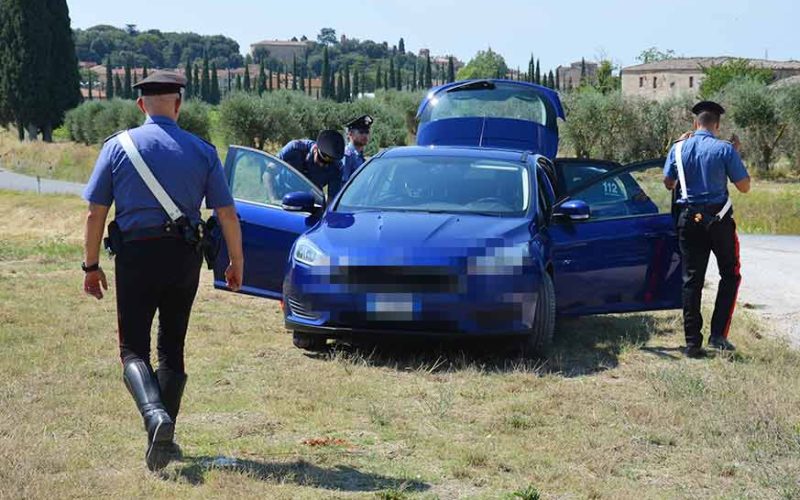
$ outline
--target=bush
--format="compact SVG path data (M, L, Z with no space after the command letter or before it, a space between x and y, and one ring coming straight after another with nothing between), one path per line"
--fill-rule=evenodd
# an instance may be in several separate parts
M185 130L190 132L208 141L211 141L211 129L210 114L211 106L199 100L188 100L182 105L178 120L178 125Z

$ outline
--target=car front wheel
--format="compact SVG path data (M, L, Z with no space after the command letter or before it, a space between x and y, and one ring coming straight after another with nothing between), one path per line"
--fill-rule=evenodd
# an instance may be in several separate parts
M297 348L313 352L318 352L326 350L327 346L327 338L323 336L293 332L293 345Z
M548 273L544 273L543 275L536 307L533 327L525 340L524 347L524 353L537 356L546 356L552 344L555 330L556 308L556 302L554 286L552 278Z

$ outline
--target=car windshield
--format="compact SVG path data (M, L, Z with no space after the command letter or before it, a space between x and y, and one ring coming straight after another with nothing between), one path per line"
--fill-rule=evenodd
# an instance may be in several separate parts
M375 158L355 177L342 195L337 211L384 210L426 212L468 213L499 216L522 216L527 211L531 190L526 165L504 161L458 157L424 156L423 157Z
M547 125L549 121L554 121L553 113L548 113L549 108L543 96L535 89L513 84L507 84L499 83L488 86L475 84L471 85L466 85L439 94L432 98L420 118L422 123L445 119L470 117L491 118L503 118L529 121L542 125Z

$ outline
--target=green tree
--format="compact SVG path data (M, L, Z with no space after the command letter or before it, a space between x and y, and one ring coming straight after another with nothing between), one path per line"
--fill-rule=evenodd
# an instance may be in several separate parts
M586 68L585 58L582 58L581 63L580 82L580 86L581 86L585 85L586 81L587 73L587 66Z
M344 87L343 74L342 70L339 70L337 75L336 98L336 102L345 102L346 98L344 91Z
M749 77L735 80L726 86L719 95L722 101L726 103L729 111L728 115L742 136L742 143L746 145L745 155L754 162L757 169L765 172L770 170L776 159L776 154L790 124L781 120L778 96L777 92L770 88L763 82L763 78Z
M211 102L211 89L210 72L209 59L207 53L203 59L203 64L201 80L201 91L200 96L202 101L207 102Z
M267 77L264 62L262 61L259 66L259 72L257 86L257 90L259 95L263 95L263 94L267 89ZM271 77L270 80L271 83Z
M431 64L430 53L426 54L425 73L425 87L430 89L433 85L432 80L432 68Z
M608 60L604 60L600 62L597 72L595 86L601 93L605 94L618 89L620 86L619 77L613 76L613 64Z
M321 44L327 46L335 45L338 41L336 35L336 31L331 28L322 28L319 33L317 37L317 41Z
M405 54L405 43L403 38L401 37L398 44L398 50L401 55Z
M361 92L361 86L360 88L361 83L359 73L360 72L356 69L353 74L352 81L352 94L354 100L358 98Z
M193 90L193 97L197 98L201 98L201 78L200 67L198 64L194 64L193 69L194 74L193 79L194 83Z
M114 98L113 74L113 70L111 64L111 59L109 55L106 61L106 84L105 88L106 94L106 98L109 100Z
M675 52L672 50L661 51L656 47L651 47L644 50L638 55L636 59L640 62L644 64L675 58Z
M249 66L245 66L245 68L242 85L245 92L250 92L251 90L251 81L249 69Z
M235 87L236 91L242 91L243 89L243 85L242 78L240 74L237 74L236 77L236 82Z
M148 76L148 69L146 64L144 64L142 70L142 79L146 79Z
M216 63L212 63L211 68L211 79L209 97L209 103L213 105L219 104L221 100L221 96L218 78L218 74L217 70Z
M528 64L527 81L531 83L535 83L535 61L532 53Z
M121 97L125 99L130 99L133 97L132 84L132 70L131 63L130 59L125 63L124 74L124 80L123 93Z
M119 74L114 75L114 84L115 92L114 90L115 95L121 97L119 98L123 98L124 95L123 84Z
M454 59L453 56L449 56L448 59L448 65L447 82L450 83L454 82L456 80L455 71Z
M298 90L298 83L297 76L298 68L296 54L293 54L292 63L292 90Z
M332 97L330 88L329 83L331 79L331 71L330 66L329 53L327 44L324 49L321 76L322 85L321 94L322 98L330 98ZM325 43L321 39L319 43ZM335 31L334 33L334 41L335 39Z
M559 72L557 67L555 74L555 89L560 91L561 89L562 91L561 85Z
M506 74L508 70L506 63L502 56L489 48L485 51L480 51L462 68L457 72L457 80L488 78L494 78L499 74Z
M375 86L375 90L382 87L382 69L380 65L380 63L376 68Z
M345 67L344 84L344 93L346 102L352 100L352 96L351 79L349 67Z
M765 84L770 83L774 77L772 70L758 67L752 64L746 59L730 59L720 64L702 68L704 76L699 88L699 96L703 99L709 99L721 91L730 83L736 80L749 79Z
M395 88L397 84L395 71L394 60L395 59L391 58L389 60L389 80L388 84L390 88Z
M194 94L194 87L196 84L193 78L192 69L192 64L190 59L187 59L185 70L185 76L187 80L185 91L185 96L192 97Z
M538 84L542 84L540 68L540 64L539 59L536 60L535 69L535 83Z

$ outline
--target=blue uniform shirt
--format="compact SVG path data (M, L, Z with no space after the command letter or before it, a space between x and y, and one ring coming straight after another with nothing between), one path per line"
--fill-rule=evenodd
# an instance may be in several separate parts
M342 171L342 184L346 183L354 172L366 161L362 151L360 153L352 143L347 144L345 150Z
M214 147L196 136L179 128L175 122L167 117L149 117L141 127L130 130L131 137L141 155L158 181L187 218L196 224L200 218L200 206L205 196L207 209L233 205L233 200L221 164ZM116 137L111 137L104 144L83 197L91 203L107 206L116 205L116 221L122 231L165 225L170 218L134 168Z
M693 136L685 140L682 149L682 155L688 199L689 204L720 204L725 203L728 197L727 180L736 183L748 177L748 173L738 153L730 142L718 139L710 132L705 130L698 130ZM675 146L673 145L668 154L664 168L664 175L674 180L678 179L677 165L675 159ZM682 204L686 202L679 199L678 203Z
M314 161L312 150L316 143L311 140L293 140L286 144L277 155L281 159L299 171L314 184L321 189L327 185L328 187L328 199L332 199L337 194L341 187L342 183L342 162L333 162L327 165L321 166Z

